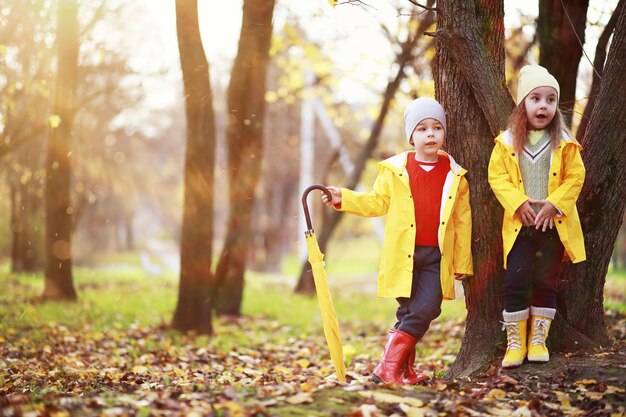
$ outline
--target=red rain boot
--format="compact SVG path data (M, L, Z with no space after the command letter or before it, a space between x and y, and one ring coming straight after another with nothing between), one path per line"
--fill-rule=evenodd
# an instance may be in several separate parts
M379 382L399 384L406 384L403 380L403 375L405 371L407 359L417 342L416 338L402 331L395 329L390 329L388 335L388 339L383 352L383 358L376 368L372 380L375 382Z
M428 376L416 373L414 366L416 352L415 354L415 348L413 347L408 357L404 374L402 378L403 382L408 385L415 385L430 378Z

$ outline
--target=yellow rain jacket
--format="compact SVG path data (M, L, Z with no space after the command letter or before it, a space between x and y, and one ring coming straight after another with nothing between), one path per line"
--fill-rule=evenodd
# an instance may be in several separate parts
M558 148L552 150L548 186L548 199L562 214L556 216L554 220L559 237L565 248L565 258L570 258L574 264L586 260L583 235L576 206L576 202L582 188L585 175L585 170L580 153L581 145L564 133ZM490 160L488 170L488 180L495 195L505 209L502 228L504 260L504 268L506 268L507 257L522 227L522 222L515 212L529 198L525 193L517 155L513 147L513 138L508 130L495 137L495 144Z
M412 282L413 260L415 245L415 213L406 164L408 152L404 152L378 163L379 172L373 188L370 192L356 192L345 188L341 188L342 202L339 210L366 217L375 217L387 214L385 225L384 240L379 271L377 296L387 298L410 297ZM440 274L443 299L454 299L454 273L472 275L471 234L471 215L468 183L464 176L467 171L461 167L445 152L439 150L439 154L448 157L450 161L450 170L443 186L438 237L439 247L441 253Z

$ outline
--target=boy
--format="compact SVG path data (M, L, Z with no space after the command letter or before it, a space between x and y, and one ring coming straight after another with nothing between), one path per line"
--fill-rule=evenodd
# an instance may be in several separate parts
M389 332L382 360L374 371L373 380L379 382L414 385L428 378L418 374L414 370L415 346L428 329L431 322L440 315L442 299L454 299L454 279L462 279L472 274L471 237L471 215L468 183L464 176L467 171L458 165L451 156L441 150L446 134L446 118L444 109L436 100L429 98L417 98L406 108L404 116L406 138L414 150L401 153L379 163L379 173L372 190L366 193L331 186L327 187L333 197L330 202L324 193L321 200L327 205L332 205L339 210L366 217L387 215L378 282L378 297L396 298L399 304L396 312L397 322Z

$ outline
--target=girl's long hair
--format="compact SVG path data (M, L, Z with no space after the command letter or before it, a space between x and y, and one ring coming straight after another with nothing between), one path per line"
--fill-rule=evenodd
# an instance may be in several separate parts
M513 146L518 155L522 152L527 136L528 131L527 124L526 109L524 100L522 100L518 106L516 106L510 117L508 126L513 138ZM557 108L554 117L550 123L545 129L549 135L551 144L553 149L557 149L564 132L571 138L573 138L572 134L565 124L562 114L558 107Z

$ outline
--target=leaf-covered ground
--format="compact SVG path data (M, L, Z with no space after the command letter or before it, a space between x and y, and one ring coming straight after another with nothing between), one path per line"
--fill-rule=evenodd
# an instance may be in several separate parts
M349 344L344 347L348 365L348 384L338 383L334 377L321 331L295 328L265 316L246 317L236 320L216 319L216 332L229 336L229 340L176 334L165 326L115 323L102 330L79 319L70 322L33 325L15 314L15 308L30 304L33 309L39 307L17 296L0 298L0 416L74 415L125 416L280 416L341 415L373 417L380 416L550 416L569 415L592 416L624 416L626 376L626 315L613 313L606 314L614 346L606 350L555 357L546 365L525 365L517 369L505 371L495 366L477 380L447 381L442 377L459 347L463 328L461 319L440 321L433 325L420 347L420 370L434 377L427 385L420 387L395 387L370 384L369 379L381 353L386 330L381 324L372 322L342 323L342 332L358 338L358 350ZM16 281L9 286L15 295L23 289Z

